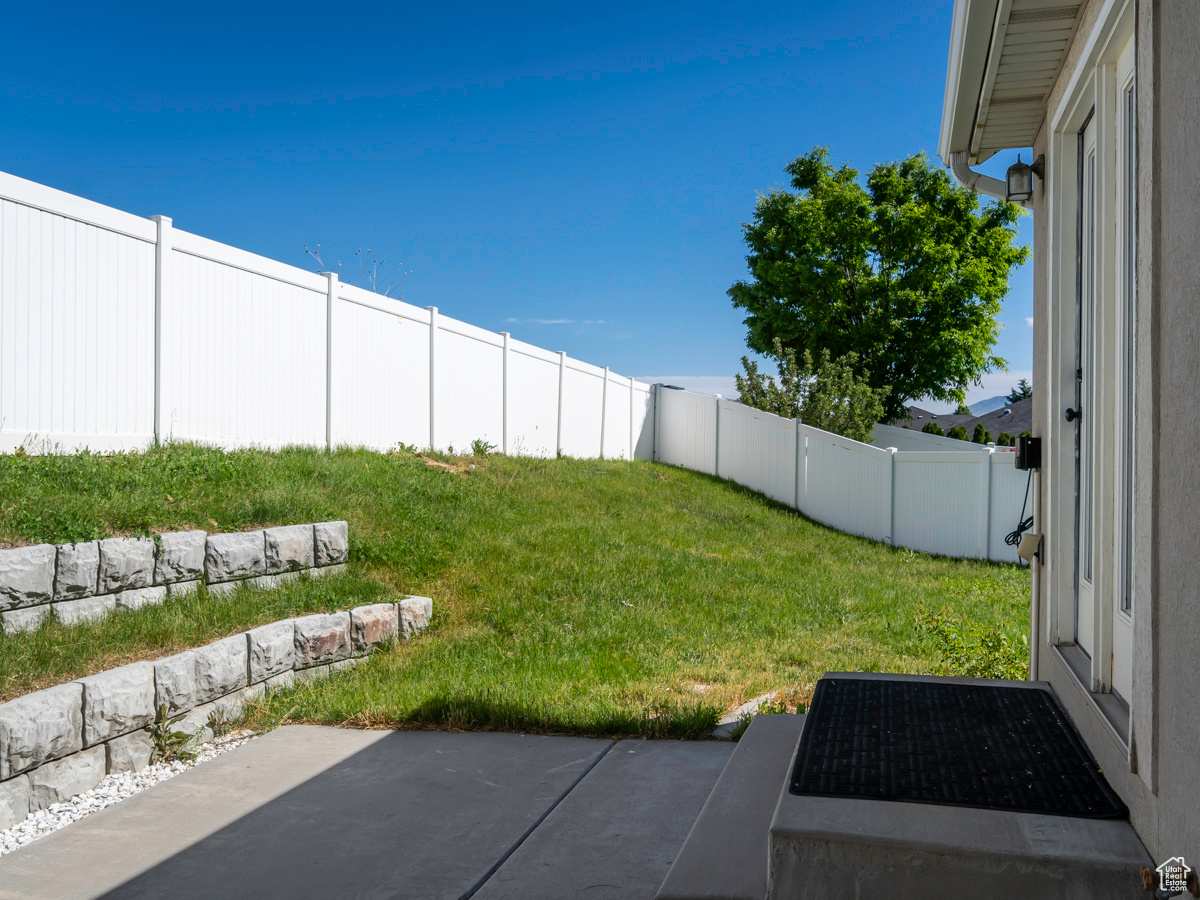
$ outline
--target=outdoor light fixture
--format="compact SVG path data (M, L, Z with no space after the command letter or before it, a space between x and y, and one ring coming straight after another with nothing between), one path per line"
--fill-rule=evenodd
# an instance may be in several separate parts
M1032 165L1023 163L1018 154L1018 161L1008 168L1006 175L1006 201L1014 203L1023 203L1031 199L1033 192L1033 178L1035 174L1040 178L1044 179L1045 154L1038 156Z

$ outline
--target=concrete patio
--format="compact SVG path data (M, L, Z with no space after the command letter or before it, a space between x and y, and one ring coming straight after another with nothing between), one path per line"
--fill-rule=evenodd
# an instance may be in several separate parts
M321 897L652 898L656 893L734 749L730 743L596 739L488 733L358 731L290 725L0 859L0 898L103 898Z

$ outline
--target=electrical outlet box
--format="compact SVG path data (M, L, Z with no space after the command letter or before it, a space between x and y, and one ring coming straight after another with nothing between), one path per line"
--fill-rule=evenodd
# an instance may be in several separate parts
M1017 441L1015 468L1019 470L1027 470L1040 469L1042 464L1042 438L1022 434Z
M1040 560L1040 555L1041 535L1037 533L1029 532L1022 536L1017 552L1018 556L1030 563L1036 558Z

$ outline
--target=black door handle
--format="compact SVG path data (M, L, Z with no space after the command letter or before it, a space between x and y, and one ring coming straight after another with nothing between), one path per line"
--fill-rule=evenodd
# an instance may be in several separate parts
M1065 413L1065 417L1068 422L1073 422L1082 418L1082 409L1077 410L1072 408L1068 408Z

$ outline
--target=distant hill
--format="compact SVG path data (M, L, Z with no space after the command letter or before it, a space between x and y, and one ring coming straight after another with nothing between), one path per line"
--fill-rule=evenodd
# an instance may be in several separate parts
M970 405L970 409L972 414L977 417L985 415L985 414L1002 408L1008 404L1007 396L996 396L983 400L979 401Z

